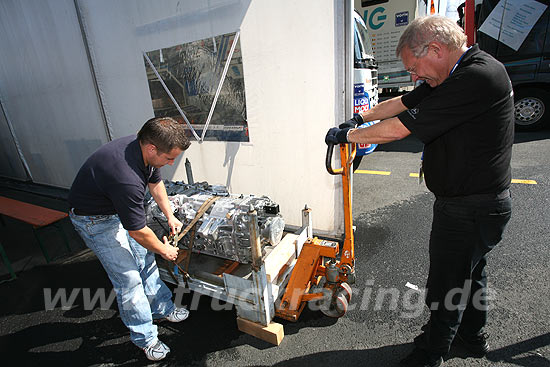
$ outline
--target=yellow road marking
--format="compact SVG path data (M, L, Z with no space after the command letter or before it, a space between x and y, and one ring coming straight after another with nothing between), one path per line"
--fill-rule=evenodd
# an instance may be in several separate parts
M512 179L511 183L524 184L531 184L536 185L538 181L532 180L516 179ZM419 177L419 173L410 173L409 176L412 177L418 178Z
M365 170L356 170L355 173L365 174L382 175L387 176L391 175L391 171L385 171ZM523 184L527 184L536 185L537 181L533 180L517 179L512 179L511 183ZM419 177L419 173L411 173L410 172L409 177L417 178Z
M538 183L534 180L530 180L516 179L512 179L511 183L528 184L536 184Z
M365 170L356 170L355 173L367 174L380 175L384 175L386 176L391 174L391 172L389 171L383 171Z

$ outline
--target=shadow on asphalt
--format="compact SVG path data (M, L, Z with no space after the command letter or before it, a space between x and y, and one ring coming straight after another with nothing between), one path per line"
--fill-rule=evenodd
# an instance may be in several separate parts
M362 350L336 350L312 354L287 360L273 365L275 367L290 367L319 366L344 366L348 367L363 366L398 366L400 360L406 356L413 348L412 343L405 344L393 345L370 349ZM344 336L343 343L344 345L346 340Z
M56 294L59 289L64 289L70 294L73 289L102 289L111 290L112 286L99 261L94 259L71 264L55 263L38 266L20 273L17 279L0 285L0 294L7 295L0 304L0 316L17 315L39 312L45 312L44 289L51 289L51 294ZM77 297L73 303L77 305L83 305L82 292L79 292Z
M550 346L550 332L536 337L523 341L498 349L488 352L487 359L493 362L505 362L513 365L529 367L546 367L550 366L550 360L535 352L534 351L541 348ZM522 357L516 357L520 355Z
M57 365L88 366L100 363L110 363L121 364L136 358L137 350L129 340L121 344L113 344L108 342L112 339L118 339L127 334L127 330L115 314L109 319L105 319L82 322L77 322L73 319L56 322L48 322L31 326L10 334L0 337L0 349L5 351L3 359L9 365L43 365L52 366Z
M0 350L8 352L19 365L57 365L85 366L103 364L143 365L147 363L144 354L131 343L128 331L121 321L115 301L102 308L99 303L92 308L86 308L82 290L89 289L92 296L98 290L102 290L108 296L113 288L98 259L88 256L81 260L69 263L54 263L35 267L19 274L17 279L0 285L0 294L7 295L0 303L0 313L2 329L0 333ZM209 353L220 351L231 354L234 347L246 344L260 350L275 348L273 345L239 331L236 322L236 312L233 306L212 298L195 293L183 292L178 300L176 291L175 303L192 309L190 318L181 324L158 322L159 338L172 348L170 353L162 365L201 364ZM327 327L333 325L338 319L327 318L320 312L315 312L306 308L297 323L277 319L273 320L284 325L286 336L298 333L303 327ZM51 311L45 309L45 289L50 289L54 299L59 290L64 290L68 297L74 292L75 296L70 309L62 309L59 300Z
M532 132L522 132L516 131L514 140L514 144L522 143L527 142L543 140L548 139L550 138L550 128L548 128L543 130Z
M407 355L413 348L412 342L407 344L391 345L377 348L362 350L340 350L315 353L295 358L278 363L272 366L279 367L301 367L311 365L344 365L348 367L361 366L395 366L399 365L399 361ZM502 362L512 365L531 367L546 367L550 366L550 360L532 351L550 345L550 332L538 337L527 340L489 352L485 358L491 362L495 363ZM466 364L468 358L472 358L465 349L453 344L450 353L445 359L451 363L462 360Z

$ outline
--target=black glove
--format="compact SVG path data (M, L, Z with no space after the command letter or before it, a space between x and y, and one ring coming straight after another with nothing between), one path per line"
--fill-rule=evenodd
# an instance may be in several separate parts
M330 129L327 133L325 138L325 142L327 145L334 144L334 145L348 143L347 136L348 133L351 128L346 128L342 129L334 127Z
M358 114L351 119L339 125L340 130L341 129L348 128L354 128L364 123L362 117Z

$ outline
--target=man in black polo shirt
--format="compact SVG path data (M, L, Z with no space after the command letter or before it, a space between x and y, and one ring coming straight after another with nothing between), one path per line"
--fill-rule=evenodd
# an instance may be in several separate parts
M79 171L71 187L68 200L71 207L70 218L75 228L86 244L98 257L113 284L122 321L129 329L132 342L145 351L147 358L151 360L161 360L171 350L157 338L157 328L153 323L153 319L166 319L172 322L184 321L190 313L184 308L177 308L172 301L172 293L160 278L153 253L161 255L165 259L174 261L178 254L178 249L170 245L165 236L161 242L147 225L144 207L146 187L168 220L171 233L178 233L183 224L173 215L159 168L167 164L172 165L177 157L190 146L182 125L170 118L153 118L146 122L137 135L120 138L105 144L90 156Z
M414 19L401 36L396 52L414 80L423 83L407 94L383 102L335 128L330 129L325 140L328 144L348 143L387 143L414 134L425 144L424 148L421 175L425 174L426 185L436 196L429 248L430 266L427 284L426 303L430 310L430 320L423 328L423 333L415 339L415 350L400 363L409 366L441 366L455 335L474 356L486 355L489 347L483 330L487 320L486 283L485 267L488 253L500 240L511 213L511 202L509 188L511 181L511 154L513 141L514 109L512 86L503 65L475 45L467 49L465 33L451 20L437 15ZM372 127L356 129L357 124L374 120L383 120Z

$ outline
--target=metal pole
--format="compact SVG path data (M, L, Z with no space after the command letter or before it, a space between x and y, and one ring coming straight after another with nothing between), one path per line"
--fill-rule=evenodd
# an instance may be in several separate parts
M191 164L188 158L187 157L185 163L185 167L188 183L190 185L194 184L194 181L192 171Z
M251 204L248 212L249 218L249 226L250 242L252 254L252 267L255 272L257 272L260 270L262 263L262 255L261 246L258 228L258 223L257 212Z
M345 105L344 109L345 113L345 120L350 119L353 115L353 101L354 67L354 30L353 21L354 23L353 13L354 9L352 0L348 0L344 2L344 26L345 48L345 67L344 71L345 79Z
M143 51L143 55L149 65L159 80L164 89L182 117L191 131L193 135L197 141L201 142L201 140L194 129L181 108L175 98L172 94L169 89L166 85L156 68L150 59L145 51Z
M205 137L208 128L219 96L225 79L227 74L228 69L238 40L240 35L240 30L235 34L231 48L224 67L221 78L218 85L208 116L203 129L201 137L201 141L203 141Z
M0 111L4 116L10 133L14 144L28 179L33 180L33 176L27 161L23 153L22 148L16 135L12 124L3 102L0 94Z
M94 62L91 54L86 33L85 26L83 21L81 12L79 2L78 0L74 0L75 9L81 32L81 34L89 65L92 79L94 87L98 101L100 112L103 120L106 133L108 140L112 141L114 138L113 130L106 116L105 110L98 83L96 73L94 66Z

